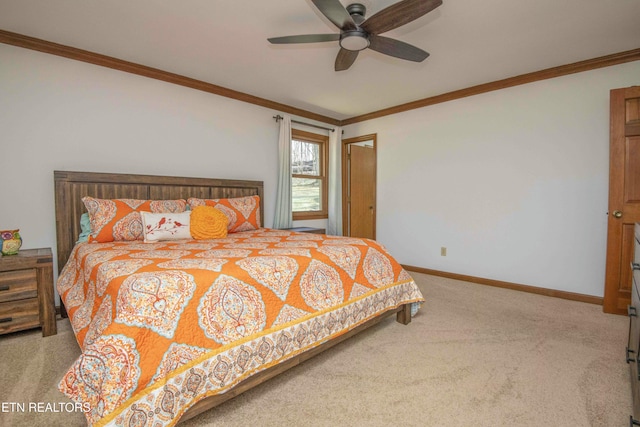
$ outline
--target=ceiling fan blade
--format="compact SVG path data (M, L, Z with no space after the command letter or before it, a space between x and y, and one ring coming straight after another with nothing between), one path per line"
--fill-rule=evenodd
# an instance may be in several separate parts
M406 24L420 17L442 5L442 0L404 0L390 6L375 14L361 24L360 27L371 34L378 34L386 32Z
M414 46L401 41L371 34L369 37L370 43L369 48L381 53L398 58L416 62L421 62L429 56L429 53Z
M312 0L312 1L319 11L340 29L343 30L352 30L356 29L356 25L350 15L345 8L340 2L339 0Z
M340 34L311 34L309 35L298 35L288 36L269 38L268 41L273 44L280 44L303 43L312 43L321 42L338 41L340 38Z
M336 58L335 65L335 71L342 71L348 69L355 61L358 55L359 51L352 51L342 48L341 48Z

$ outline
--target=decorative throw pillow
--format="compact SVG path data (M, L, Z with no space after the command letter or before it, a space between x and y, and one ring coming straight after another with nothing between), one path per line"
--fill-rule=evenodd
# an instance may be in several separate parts
M202 205L194 207L191 211L191 219L190 228L191 236L195 239L208 239L223 238L227 236L228 220L227 216L221 211L216 208L209 206Z
M250 196L237 198L219 199L209 199L189 198L188 203L192 208L204 205L214 207L223 212L229 218L228 232L233 233L237 232L255 230L260 228L260 198L257 196Z
M170 240L191 239L190 228L190 211L178 213L162 213L140 212L142 220L144 240L146 242L153 242L163 240Z
M124 199L100 199L86 196L82 200L89 214L91 226L91 233L89 237L89 242L101 242L122 241L143 240L143 226L140 211L147 211L157 213L177 213L186 211L186 200L146 200Z

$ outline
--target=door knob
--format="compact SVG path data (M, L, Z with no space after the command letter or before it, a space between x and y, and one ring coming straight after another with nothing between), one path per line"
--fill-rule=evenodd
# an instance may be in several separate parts
M613 216L616 218L621 218L622 216L622 211L616 210L613 212Z

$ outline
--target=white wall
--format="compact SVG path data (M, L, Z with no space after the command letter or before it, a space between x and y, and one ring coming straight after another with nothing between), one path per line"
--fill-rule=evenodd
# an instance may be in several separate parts
M175 85L37 52L0 44L0 229L19 228L24 241L23 248L51 247L55 251L56 242L55 227L53 170L62 170L146 174L263 180L265 185L265 225L272 225L277 174L277 145L278 127L272 117L275 111Z
M416 266L598 296L603 296L608 170L608 89L640 84L640 61L480 95L348 126L344 138L371 133L378 133L378 237L401 262ZM277 126L272 118L275 111L171 84L11 46L0 45L0 229L20 228L25 248L55 247L53 170L69 170L264 180L265 184L265 225L272 224L277 174ZM440 257L440 246L448 247L448 257Z
M640 62L634 62L484 94L347 126L344 138L373 133L378 135L377 238L404 264L474 276L603 297L604 287L608 191L609 89L640 84ZM439 255L442 245L449 250L446 258Z

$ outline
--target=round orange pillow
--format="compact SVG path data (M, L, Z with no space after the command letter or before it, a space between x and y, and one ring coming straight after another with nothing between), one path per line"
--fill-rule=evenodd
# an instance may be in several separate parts
M195 239L208 239L223 238L227 236L227 230L229 219L223 212L211 206L197 206L192 209L190 217L190 230L191 236Z

